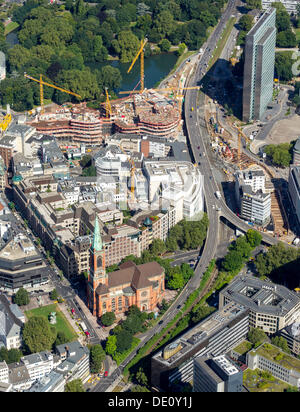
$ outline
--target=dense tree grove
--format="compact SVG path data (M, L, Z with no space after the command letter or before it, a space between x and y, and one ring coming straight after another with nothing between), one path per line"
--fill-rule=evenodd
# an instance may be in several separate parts
M168 51L172 45L183 44L194 51L201 46L207 37L207 27L216 25L226 0L143 0L129 0L125 2L121 0L101 0L92 5L82 0L67 0L62 4L51 4L46 0L28 0L20 7L16 7L12 19L20 25L18 32L19 44L9 49L8 54L8 78L0 84L0 104L10 104L17 111L31 109L34 104L39 104L39 86L23 78L24 71L33 76L44 75L46 80L79 94L86 100L98 100L102 98L105 87L112 91L120 85L121 79L120 71L108 65L110 56L117 57L123 62L131 62L139 48L141 39L147 37L149 41L144 54L148 57L155 45L156 50ZM45 88L45 98L61 103L71 99L77 101L75 97L60 92L50 88ZM0 24L0 50L7 51L7 46L4 40L4 26Z
M289 167L289 166L292 161L292 153L294 145L294 143L282 143L284 144L272 145L267 145L264 149L264 151L273 164L277 166L284 167Z
M266 253L262 253L258 255L255 261L256 268L259 274L263 278L266 276L270 277L273 282L283 284L291 288L299 287L300 281L299 263L300 259L300 252L297 248L286 247L283 243L279 243L270 247Z
M292 30L292 26L291 22L290 17L284 5L280 2L275 2L271 5L276 8L276 26L277 30L276 45L278 47L295 47L297 44L296 36Z

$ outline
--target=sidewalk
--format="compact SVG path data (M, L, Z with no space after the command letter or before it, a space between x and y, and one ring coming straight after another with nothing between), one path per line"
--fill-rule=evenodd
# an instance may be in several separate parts
M94 330L100 340L105 340L108 336L109 333L107 332L102 328L101 328L97 322L96 317L93 316L86 306L82 299L77 295L74 297L80 306L84 314L87 318Z

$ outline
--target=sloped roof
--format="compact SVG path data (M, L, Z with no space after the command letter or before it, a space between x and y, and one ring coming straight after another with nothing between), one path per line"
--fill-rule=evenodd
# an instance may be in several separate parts
M164 271L163 267L159 265L156 261L151 262L140 265L136 265L133 261L128 261L121 265L120 266L120 270L114 272L108 273L108 287L103 287L103 285L99 285L95 292L99 295L108 293L109 289L119 286L124 286L124 288L128 288L129 285L133 290L136 290L151 286L152 282L152 278L158 275L161 275Z

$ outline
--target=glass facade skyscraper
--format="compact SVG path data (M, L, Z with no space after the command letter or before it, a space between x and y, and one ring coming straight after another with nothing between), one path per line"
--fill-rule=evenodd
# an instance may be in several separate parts
M252 28L246 36L245 51L244 77L243 88L243 121L247 122L254 119L261 119L266 109L268 104L272 101L274 73L275 59L276 33L276 8L270 8L262 15L258 21Z

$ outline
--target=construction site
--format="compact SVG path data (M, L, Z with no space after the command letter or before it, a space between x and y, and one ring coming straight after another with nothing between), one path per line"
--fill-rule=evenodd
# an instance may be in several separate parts
M273 170L264 163L252 156L243 153L243 143L245 148L249 145L250 140L242 131L232 119L228 119L220 125L217 106L213 104L213 101L206 96L206 102L205 121L210 137L210 144L213 152L221 159L224 166L223 171L227 182L234 182L234 172L238 170L263 170L266 181L265 185L266 192L271 193L271 223L273 236L291 243L295 236L290 230L289 223L284 204L285 204L287 195L282 189L281 185L277 183L276 176ZM258 230L267 231L266 227L263 228L257 227Z
M29 112L29 118L28 123L36 128L37 132L55 136L60 142L69 143L102 144L103 138L116 133L135 134L177 139L178 133L182 134L182 121L181 116L183 97L184 83L193 66L190 61L183 65L181 69L166 82L168 88L154 89L144 89L144 48L148 40L141 40L140 48L128 69L128 74L139 58L140 62L140 80L134 89L140 89L119 93L129 95L112 101L106 88L105 92L106 101L99 105L99 109L92 109L87 107L86 103L75 104L67 103L60 106L53 104L44 106L44 87L50 87L81 99L80 95L44 81L41 75L37 78L24 74L27 79L39 83L40 89L40 107Z

